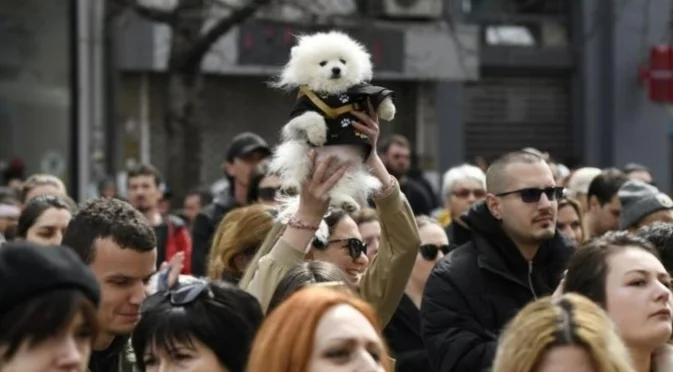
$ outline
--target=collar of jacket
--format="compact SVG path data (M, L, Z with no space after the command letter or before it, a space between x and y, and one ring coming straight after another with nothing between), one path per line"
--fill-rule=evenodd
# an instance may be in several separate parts
M557 232L553 238L542 243L531 264L522 255L514 243L502 229L500 221L493 217L483 201L475 204L463 218L472 231L473 235L472 240L478 252L478 263L481 268L488 270L524 287L529 288L528 279L529 271L532 267L536 271L542 271L547 286L556 286L568 260L575 249Z

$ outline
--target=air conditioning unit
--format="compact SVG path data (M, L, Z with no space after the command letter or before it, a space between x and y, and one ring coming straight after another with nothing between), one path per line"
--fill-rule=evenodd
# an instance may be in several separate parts
M444 0L364 0L363 3L367 5L368 13L374 16L383 18L406 19L436 19L442 17L443 7Z

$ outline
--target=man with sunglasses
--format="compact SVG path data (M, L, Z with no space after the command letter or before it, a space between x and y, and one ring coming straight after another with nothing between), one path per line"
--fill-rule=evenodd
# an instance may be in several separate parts
M504 155L489 167L486 177L486 199L474 205L462 219L473 232L470 241L460 246L438 262L430 276L425 288L421 310L423 339L432 365L436 371L481 371L489 369L496 351L498 334L506 323L529 302L552 293L559 283L566 263L573 251L572 245L556 232L557 200L563 196L564 190L556 186L551 168L543 158L530 152L515 152Z

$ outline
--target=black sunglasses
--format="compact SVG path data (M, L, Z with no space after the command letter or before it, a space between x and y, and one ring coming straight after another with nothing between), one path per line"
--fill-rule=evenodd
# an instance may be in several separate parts
M520 194L521 200L525 203L538 203L543 193L549 201L553 201L561 199L564 196L565 190L563 187L549 187L544 189L536 188L527 188L496 194L497 197L502 197L514 194Z
M422 257L426 260L431 261L436 259L439 252L444 252L448 251L449 245L424 244L420 246L420 252Z
M212 293L209 289L208 283L204 281L199 281L197 282L181 286L176 289L157 293L147 298L141 306L141 312L144 312L157 305L167 300L174 306L183 306L191 304L203 294L207 293L209 297L213 297Z
M335 243L345 243L345 247L347 247L349 252L350 257L354 260L358 259L362 253L363 254L366 255L367 251L367 244L361 240L356 238L349 238L347 239L338 239L329 241L328 244Z
M277 192L278 192L279 188L277 187L262 187L258 189L258 198L262 200L268 201L272 201L275 200Z

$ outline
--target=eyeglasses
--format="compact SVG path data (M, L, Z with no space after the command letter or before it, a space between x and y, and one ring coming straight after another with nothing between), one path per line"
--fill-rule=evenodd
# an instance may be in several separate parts
M191 304L203 294L206 292L211 299L213 295L209 288L208 283L201 280L197 282L178 287L177 289L163 292L159 292L145 299L141 307L141 312L144 312L167 300L174 306L183 306Z
M426 260L431 261L436 259L438 255L439 251L444 252L448 251L450 245L448 245L425 244L420 246L420 252L422 257Z
M485 197L487 195L486 194L485 190L481 189L460 189L455 191L454 192L453 190L452 195L456 196L456 197L464 199L472 195L476 198L480 199Z
M538 203L543 193L544 193L549 201L554 201L560 199L564 196L565 189L562 187L549 187L544 189L534 188L527 188L496 194L497 197L502 197L514 194L520 194L521 200L525 203Z
M270 201L274 200L279 189L278 187L262 187L258 189L258 198L262 200Z
M347 247L349 252L350 257L354 260L358 259L362 253L363 254L366 255L367 251L367 244L361 240L356 238L349 238L347 239L338 239L329 241L328 244L335 243L345 243L345 247Z

